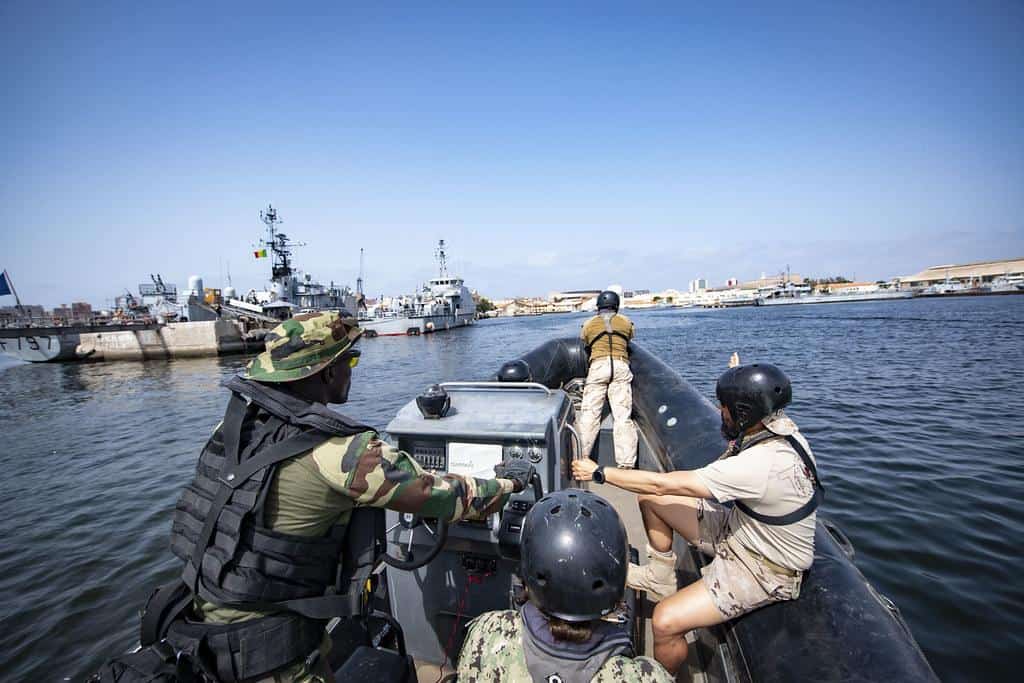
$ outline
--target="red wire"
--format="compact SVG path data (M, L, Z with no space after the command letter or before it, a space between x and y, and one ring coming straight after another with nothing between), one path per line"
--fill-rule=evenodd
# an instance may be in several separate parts
M491 573L483 574L477 574L467 573L465 588L457 604L455 620L451 629L444 651L445 656L440 668L441 674L438 680L439 682L443 677L444 664L451 661L450 654L458 628L460 621L464 614L465 607L471 585L478 585L482 584L484 579L492 575ZM453 667L456 665L452 662Z

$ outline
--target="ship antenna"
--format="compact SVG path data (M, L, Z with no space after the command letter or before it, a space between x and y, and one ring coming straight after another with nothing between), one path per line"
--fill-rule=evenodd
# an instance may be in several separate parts
M360 247L360 258L359 275L356 281L356 292L360 299L363 295L363 282L364 260L364 249Z
M272 265L272 280L277 281L292 275L293 271L291 261L292 247L299 246L305 246L305 242L295 242L289 239L287 235L278 231L276 226L283 222L278 216L277 212L272 205L268 205L267 209L260 212L260 219L267 227L267 238L260 240L260 246L268 247L273 254Z
M441 239L436 250L435 255L439 263L440 277L443 278L447 277L445 246L445 241Z

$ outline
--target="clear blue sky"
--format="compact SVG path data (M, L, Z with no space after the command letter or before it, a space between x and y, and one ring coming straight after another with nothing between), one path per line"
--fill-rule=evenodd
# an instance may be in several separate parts
M14 1L0 3L0 238L0 267L9 269L24 301L50 305L82 299L98 304L159 272L180 286L194 272L216 287L227 264L239 289L260 285L268 270L249 251L261 232L259 208L274 202L289 233L308 242L296 260L320 279L354 283L360 246L366 248L368 293L407 291L432 272L434 242L448 239L452 261L471 285L494 297L621 283L628 288L685 287L690 278L753 277L790 266L796 273L879 278L905 274L932 264L1024 255L1024 5L1020 2L830 2L743 4L704 9L704 3L540 4L497 9L495 3L391 4L126 3Z

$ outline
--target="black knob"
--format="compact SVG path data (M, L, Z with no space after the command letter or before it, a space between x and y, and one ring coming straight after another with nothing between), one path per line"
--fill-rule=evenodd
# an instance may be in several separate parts
M421 413L425 419L439 419L444 417L448 412L450 408L450 396L440 385L434 384L429 387L420 395L416 399L417 406Z

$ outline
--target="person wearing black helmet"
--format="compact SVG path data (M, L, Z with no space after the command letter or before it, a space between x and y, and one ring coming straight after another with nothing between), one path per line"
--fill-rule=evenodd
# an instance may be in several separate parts
M715 390L721 406L722 434L730 443L720 459L698 470L665 473L605 471L587 460L573 461L573 475L575 479L603 481L637 493L648 539L648 564L630 566L627 584L661 601L652 618L656 658L671 672L676 672L688 654L684 634L695 628L715 625L771 603L798 598L804 571L812 565L814 549L815 511L823 496L810 447L783 409L793 398L789 378L772 364L739 365L734 355L735 364L720 377ZM675 556L672 550L673 531L714 559L701 570L703 578L676 592ZM731 509L719 504L734 500Z
M620 301L618 293L609 290L601 292L597 299L598 314L587 321L581 329L581 337L588 351L590 362L578 422L583 456L588 458L598 435L602 412L606 396L614 418L613 437L616 465L621 468L631 468L635 465L637 449L637 432L632 417L632 373L630 369L628 344L635 334L634 324L628 318L618 312Z
M654 659L634 656L628 628L610 618L616 615L624 596L628 551L626 532L616 511L600 497L585 490L567 489L548 494L532 507L525 519L522 532L520 575L525 586L526 600L518 610L487 612L470 623L458 665L459 683L490 681L546 681L563 683L649 681L668 683L674 680Z

